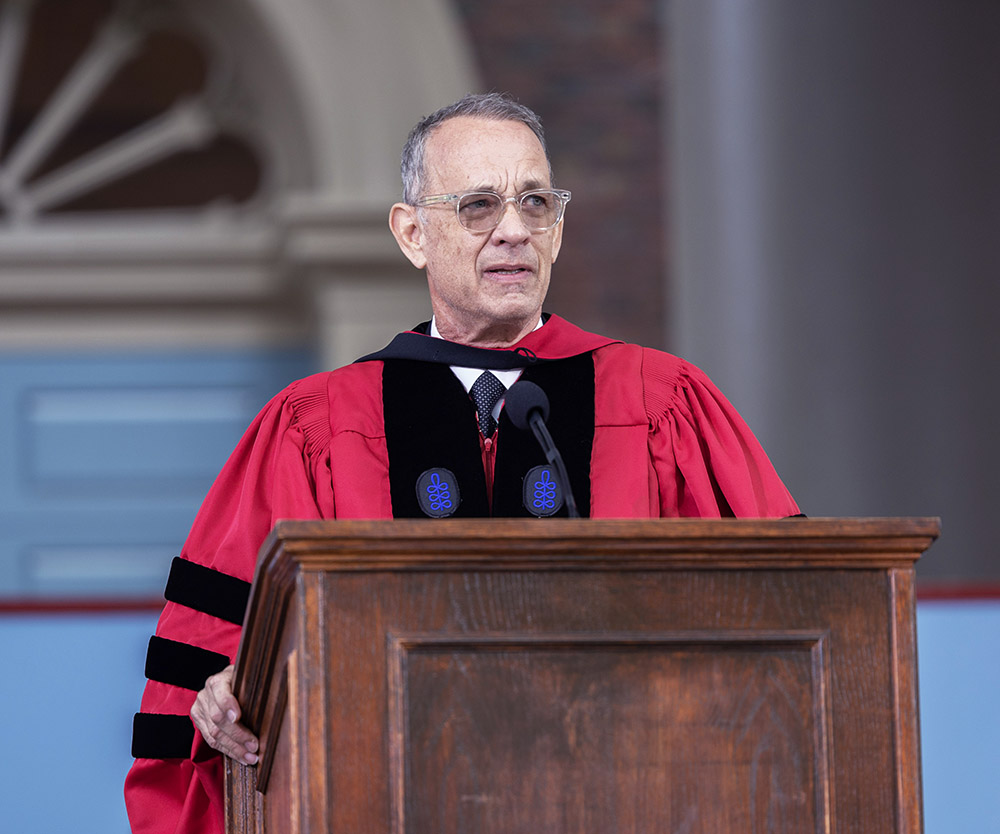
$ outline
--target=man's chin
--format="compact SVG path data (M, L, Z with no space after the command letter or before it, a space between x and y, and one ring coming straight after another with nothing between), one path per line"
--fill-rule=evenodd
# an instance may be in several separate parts
M503 304L491 305L489 309L482 311L473 327L468 329L475 332L474 341L484 347L503 347L514 343L536 327L540 316L540 309L536 302L520 304Z
M541 305L537 297L526 297L522 296L500 299L487 310L485 318L497 323L509 326L523 324L530 319L532 327L540 314Z

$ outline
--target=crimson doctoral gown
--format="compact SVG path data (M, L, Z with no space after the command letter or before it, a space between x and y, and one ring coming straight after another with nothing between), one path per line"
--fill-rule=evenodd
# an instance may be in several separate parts
M206 497L179 558L174 560L165 595L167 599L147 656L147 684L134 726L133 755L137 757L124 786L132 830L141 834L217 834L223 830L222 760L193 729L188 712L206 677L229 664L237 652L242 616L260 545L278 519L382 519L419 514L413 477L437 465L457 474L463 497L457 515L527 515L521 500L521 480L538 453L530 433L519 432L500 415L491 506L488 499L473 406L448 367L448 358L407 358L408 345L431 337L406 334L403 346L352 365L295 382L270 401L252 423ZM536 380L553 401L549 424L566 460L581 515L607 518L682 517L782 517L798 514L797 506L744 421L702 371L676 356L587 333L555 315L511 349L526 359L524 377Z

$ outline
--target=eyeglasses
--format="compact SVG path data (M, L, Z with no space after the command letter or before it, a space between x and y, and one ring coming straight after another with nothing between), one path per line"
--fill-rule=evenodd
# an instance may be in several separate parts
M422 207L447 203L454 204L459 222L465 229L474 232L492 231L499 224L508 203L513 203L525 227L534 232L544 231L553 228L562 220L566 205L571 198L571 192L564 190L536 189L527 191L512 197L503 197L495 192L483 191L426 196L417 200L415 206Z

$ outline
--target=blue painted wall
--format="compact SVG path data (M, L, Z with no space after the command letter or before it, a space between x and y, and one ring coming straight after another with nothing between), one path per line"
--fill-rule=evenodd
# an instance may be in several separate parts
M305 348L280 351L179 351L63 354L54 352L0 354L0 601L16 598L124 599L161 597L170 561L179 551L197 509L221 466L259 409L286 384L314 370L314 355ZM132 715L138 708L146 646L157 617L152 614L36 616L0 615L0 708L5 709L4 755L0 756L0 832L102 834L128 831L120 789L129 760Z
M925 822L926 834L997 834L1000 830L1000 697L1000 601L934 602L918 603L918 637Z
M121 614L113 615L0 616L0 708L4 717L4 754L0 760L0 832L15 834L122 834L129 831L122 793L123 778L130 764L131 722L141 697L146 646L156 620L156 614Z
M313 357L305 350L277 352L186 352L108 355L0 354L0 577L0 596L149 596L161 593L167 564L180 548L204 494L257 411L287 383L312 371Z
M128 832L121 787L129 764L131 717L139 703L145 647L155 621L153 614L107 614L103 615L0 616L0 714L5 715L4 754L0 759L0 831L36 834L124 834ZM1000 643L1000 602L964 603L929 602L918 605L925 820L926 834L987 834L1000 831L996 773L1000 770L1000 716L997 709L1000 675L996 646ZM49 782L58 773L56 790Z

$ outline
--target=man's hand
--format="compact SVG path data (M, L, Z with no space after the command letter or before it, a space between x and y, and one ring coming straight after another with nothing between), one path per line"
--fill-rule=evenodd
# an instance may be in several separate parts
M210 746L237 761L247 764L257 764L258 739L238 722L241 714L239 705L232 691L234 666L230 665L220 672L208 678L205 686L198 694L190 712L192 720Z

